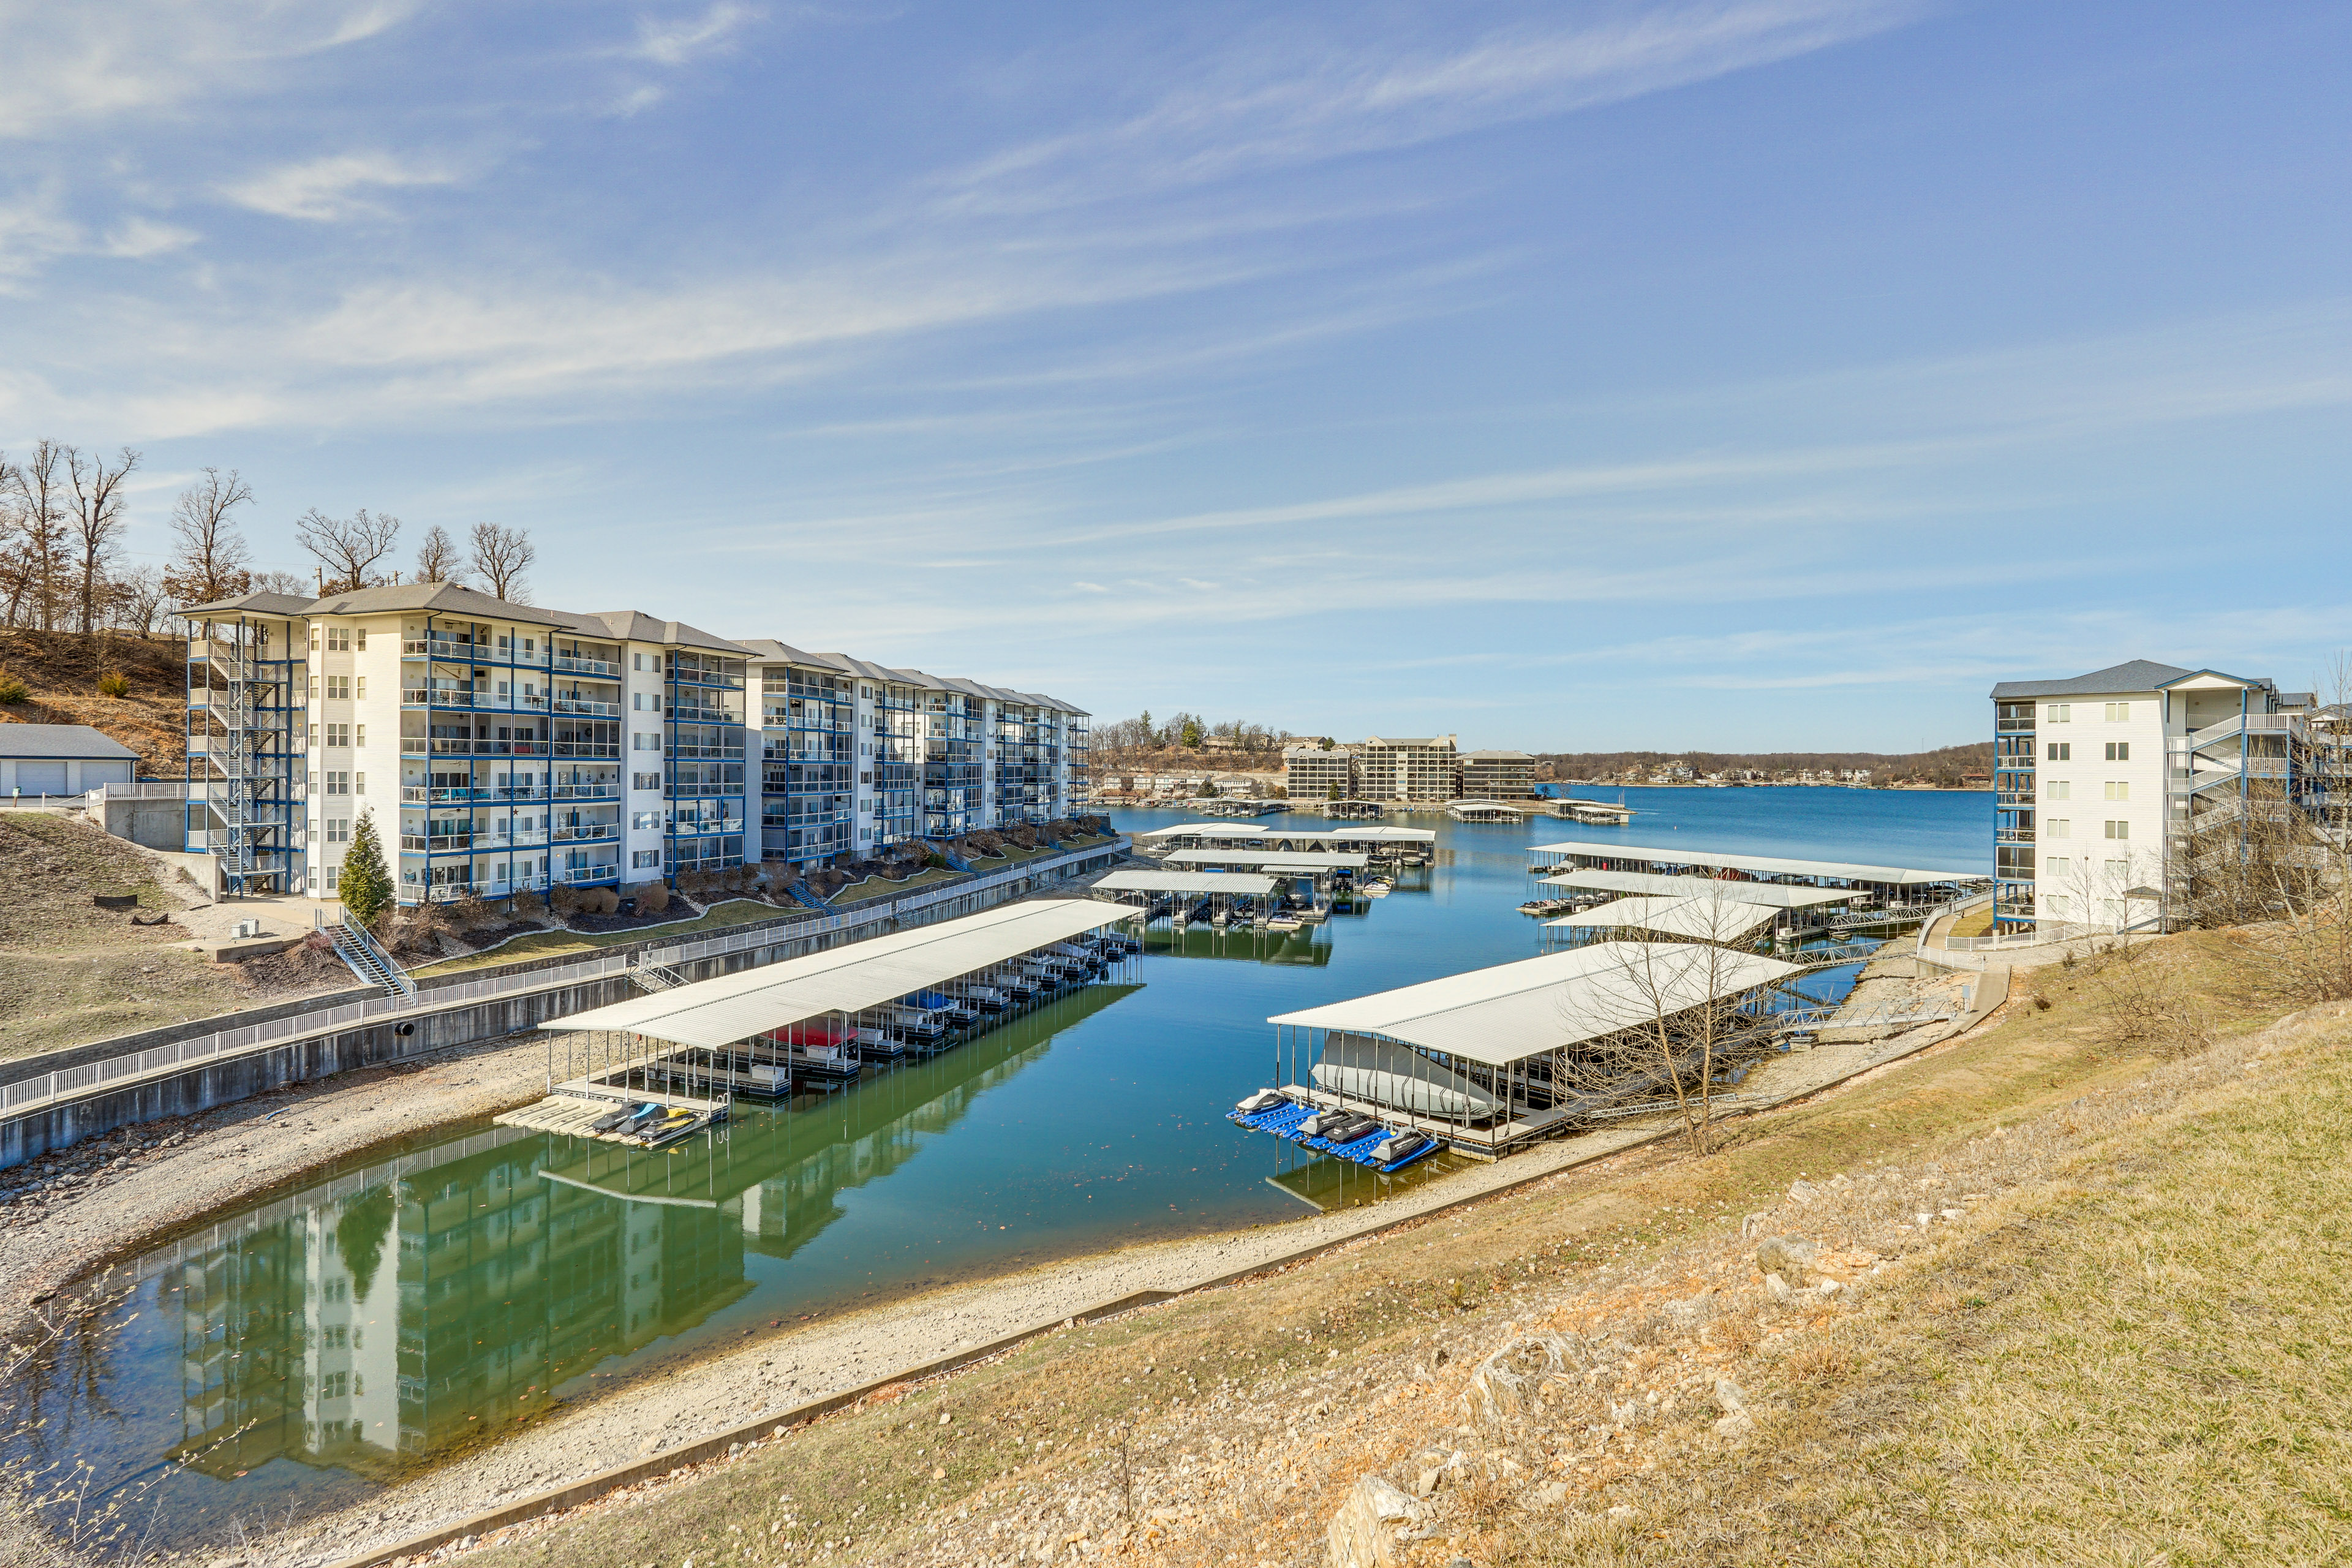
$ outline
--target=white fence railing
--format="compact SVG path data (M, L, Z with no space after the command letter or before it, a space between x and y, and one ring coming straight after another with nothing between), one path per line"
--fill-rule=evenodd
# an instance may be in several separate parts
M16 1115L105 1086L315 1035L331 1034L374 1019L590 982L627 972L638 960L626 952L564 965L428 988L404 997L379 997L230 1029L29 1078L0 1087L0 1115ZM1118 841L1034 860L844 913L752 927L663 948L647 959L666 966L741 952L901 917L979 890L1061 868L1126 846Z

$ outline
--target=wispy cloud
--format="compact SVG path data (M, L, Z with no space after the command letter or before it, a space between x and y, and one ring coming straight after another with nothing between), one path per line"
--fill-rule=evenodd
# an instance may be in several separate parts
M222 195L242 206L285 218L313 222L333 222L357 217L383 216L385 210L371 193L454 184L457 174L445 166L404 159L381 151L330 155L280 166L223 188Z
M171 109L226 89L253 89L271 81L270 64L361 41L393 28L420 7L421 0L330 0L293 6L278 0L219 0L193 5L177 0L123 0L115 4L22 4L0 5L0 60L6 60L7 88L0 96L0 137L37 136L82 122Z
M636 39L626 52L630 57L669 67L684 66L698 58L729 47L741 30L765 15L761 8L731 0L717 0L708 9L694 16L665 18L644 17L639 20Z
M1199 64L1194 77L1140 113L1118 122L1034 141L978 161L951 184L953 205L1019 210L1108 199L1424 142L1490 126L1612 103L1795 57L1897 26L1921 13L1914 0L1723 0L1633 12L1583 25L1518 26L1443 46L1409 47L1304 35L1271 25Z

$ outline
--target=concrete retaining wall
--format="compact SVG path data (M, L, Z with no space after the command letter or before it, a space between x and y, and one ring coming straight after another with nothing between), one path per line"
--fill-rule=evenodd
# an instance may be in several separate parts
M0 1123L0 1169L126 1125L198 1112L295 1083L520 1033L549 1021L641 995L625 974L547 987L438 1008L427 1005L345 1030L322 1032L94 1089L74 1100L32 1108ZM1092 860L985 888L897 917L879 910L869 923L795 936L791 926L779 927L773 943L679 963L673 967L691 982L832 948L906 927L930 924L1021 898L1101 868ZM1102 860L1115 860L1120 851L1106 848Z

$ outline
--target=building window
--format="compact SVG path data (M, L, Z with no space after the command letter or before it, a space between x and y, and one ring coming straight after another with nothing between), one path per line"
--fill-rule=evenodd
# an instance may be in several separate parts
M351 794L351 775L348 772L330 771L325 773L326 784L325 793L330 795Z
M2129 786L2127 781L2105 781L2105 798L2111 802L2127 801L2129 797Z
M660 850L640 850L633 852L631 862L632 869L645 869L657 868L660 862Z
M351 837L352 819L328 818L326 822L326 841L330 844L349 843Z
M2047 760L2055 762L2071 760L2071 742L2047 742Z
M2105 722L2119 722L2129 721L2131 705L2127 701L2104 704Z
M363 723L352 726L353 746L362 748L365 747L365 729Z
M330 626L326 631L326 648L331 651L350 651L352 645L352 632L350 627Z
M660 747L660 736L655 732L637 732L632 735L632 749L641 751L658 751Z
M2043 879L2053 880L2064 878L2071 872L2071 861L2068 858L2052 857L2045 861L2043 867Z
M662 814L658 812L639 812L632 814L630 825L633 830L646 830L658 829L662 823Z
M2105 837L2109 839L2121 840L2129 838L2129 824L2127 820L2109 820L2105 823Z
M333 893L338 889L339 879L339 867L330 866L325 870L325 885L327 892Z
M2052 704L2048 710L2050 723L2067 722L2071 721L2071 704Z
M2047 798L2053 801L2063 801L2071 798L2071 782L2063 780L2050 780L2047 786Z
M363 626L356 629L355 636L356 648L360 651L366 651L366 630Z
M349 677L330 675L326 677L326 697L331 700L348 700L351 695L351 682Z
M2047 837L2053 839L2063 839L2070 837L2070 819L2045 819Z
M661 788L661 775L657 773L638 773L632 775L634 789L643 791L656 791Z
M2129 743L2126 742L2105 743L2105 760L2112 762L2129 761Z

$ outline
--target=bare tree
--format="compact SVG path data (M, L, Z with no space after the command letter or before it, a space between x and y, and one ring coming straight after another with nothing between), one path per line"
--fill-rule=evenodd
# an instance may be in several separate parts
M466 581L466 567L454 540L445 528L436 524L429 528L423 540L416 558L415 578L418 583L446 583L463 584Z
M313 584L294 573L274 569L258 572L253 579L252 590L305 598L310 597Z
M488 522L477 522L471 530L472 565L484 580L486 591L494 598L512 603L528 603L527 572L535 561L535 550L526 531Z
M1555 1081L1599 1106L1653 1102L1674 1112L1694 1153L1705 1153L1713 1146L1722 1071L1765 1047L1772 1028L1770 1017L1755 1005L1759 993L1790 973L1786 964L1743 945L1755 940L1760 910L1738 900L1738 884L1694 878L1693 897L1643 912L1663 930L1633 925L1601 929L1619 933L1590 944L1591 983L1578 998L1579 1013L1562 1021L1587 1039L1559 1058Z
M381 584L384 578L375 568L394 550L400 527L399 520L388 514L372 515L363 507L348 519L334 519L313 508L295 521L296 541L320 563L322 595L335 595Z
M170 524L175 542L174 555L162 580L165 593L183 605L209 604L250 591L252 584L249 548L236 526L233 512L254 500L251 488L234 468L224 477L217 468L205 468L199 479L177 497Z
M67 520L66 486L63 476L67 449L55 441L41 439L23 463L0 465L0 480L5 481L9 504L10 551L8 559L9 623L13 625L52 630L65 600Z
M120 575L110 585L110 604L116 625L146 637L153 634L172 596L165 584L164 574L155 566L143 564Z
M105 602L107 586L125 524L123 484L141 462L141 454L126 447L121 448L110 470L104 457L94 455L86 461L77 447L64 447L70 496L70 527L79 630L86 636L96 631Z

